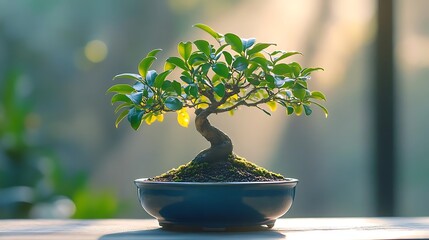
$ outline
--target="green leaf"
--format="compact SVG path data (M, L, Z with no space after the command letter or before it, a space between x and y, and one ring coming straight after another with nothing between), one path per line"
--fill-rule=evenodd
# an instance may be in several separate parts
M177 66L171 63L166 61L164 64L164 71L170 70L174 70L176 67Z
M179 77L181 78L180 79L186 83L190 84L193 83L193 80L187 76L183 75Z
M294 110L294 108L290 106L285 107L287 108L287 114L289 115L293 114Z
M258 43L251 48L252 49L247 50L247 55L249 55L249 56L253 54L257 53L268 47L272 45L276 45L277 44L269 43Z
M255 63L251 63L249 67L248 65L248 67L244 72L246 77L248 77L252 76L253 72L259 67L259 65Z
M229 78L229 68L223 63L216 63L212 66L212 70L217 74L222 77L227 78Z
M158 75L156 71L154 70L149 70L147 73L146 77L146 81L149 86L153 86L156 78Z
M198 98L198 86L195 84L191 84L189 85L185 88L185 92L186 94L194 97L194 98Z
M132 103L132 102L126 95L122 94L115 94L111 99L111 103L112 105L117 102L121 102Z
M162 51L162 49L155 49L151 51L147 54L147 57L155 57L156 56L158 52Z
M126 103L123 103L117 106L115 110L114 111L115 114L119 112L122 108L127 107L129 107L133 104L128 103L124 102Z
M140 127L144 113L142 110L137 109L133 107L133 108L130 109L128 113L128 121L129 121L131 125L134 130L138 130L139 126Z
M116 84L118 85L114 85L107 90L107 92L114 92L119 93L126 94L130 93L134 91L134 88L131 86L127 84Z
M211 64L210 63L206 63L202 65L201 66L201 71L203 75L207 75L207 74L211 67Z
M202 52L208 57L210 57L211 52L211 48L209 43L207 41L203 40L198 40L194 41L194 43L198 49Z
M307 116L310 115L311 115L312 111L310 107L310 106L304 104L303 107L304 107L304 111Z
M310 101L312 103L316 105L322 109L325 114L326 119L327 118L329 113L328 114L328 110L322 105L316 102Z
M165 61L172 64L178 67L188 71L189 70L184 61L181 59L177 57L170 57Z
M296 80L296 84L298 84L304 88L307 89L308 86L307 82L306 82L302 80Z
M119 123L128 115L129 111L129 109L125 109L127 110L122 111L120 115L117 118L115 122L115 127L118 128Z
M172 83L172 87L176 93L180 96L182 92L182 87L180 83L174 80Z
M180 73L184 76L187 76L188 78L192 78L191 73L188 71L183 71Z
M144 78L146 77L146 74L148 70L152 64L156 59L157 58L153 56L149 56L141 60L138 67L139 74Z
M174 110L178 110L182 109L183 105L183 104L178 98L174 97L168 97L165 101L165 106L169 109Z
M260 84L260 80L259 82L257 75L256 77L251 76L247 78L247 81L252 84L252 85L257 86Z
M250 61L255 63L261 67L264 71L268 71L268 66L270 63L267 59L260 57L254 57L256 58L252 58Z
M147 100L145 106L147 108L152 108L155 101L154 98L150 98L148 99Z
M281 53L286 53L284 52L286 51L276 50L274 51L269 55L274 56Z
M225 94L225 85L222 83L220 83L216 85L213 89L216 94L220 97L223 97Z
M216 55L223 51L224 48L228 46L228 44L223 44L225 45L221 45L215 52L215 56Z
M131 73L124 73L122 74L121 74L114 76L113 80L120 79L125 79L123 78L136 80L141 82L142 78L140 75Z
M168 80L164 80L162 85L161 88L163 90L166 92L175 92L173 88L172 87L172 82Z
M284 75L290 73L292 73L293 69L287 64L283 63L279 64L278 64L273 67L272 72L273 73L277 75Z
M193 66L195 66L203 64L207 62L208 60L207 56L205 54L197 52L193 52L195 53L192 53L188 61L189 64Z
M190 42L180 42L178 45L178 51L179 53L186 62L188 60L190 55L192 51L192 43Z
M138 92L136 93L128 94L126 95L132 102L133 103L136 105L140 105L140 104L142 101L143 96L143 92Z
M252 46L255 43L256 39L254 38L250 38L248 39L241 39L242 41L244 51L245 50Z
M162 87L163 84L166 77L170 74L172 70L168 70L166 71L165 71L159 74L155 79L154 85L152 85L156 88L158 88Z
M196 24L192 26L195 27L199 28L209 34L218 41L223 37L223 36L215 31L210 27L204 24Z
M306 76L310 74L311 72L320 70L324 71L324 69L319 67L315 68L305 68L301 71L301 75L304 76Z
M299 116L302 114L303 110L303 109L302 105L294 105L293 107L296 115Z
M326 99L325 95L321 92L317 91L313 91L310 96L315 99L322 100L326 101Z
M214 84L206 84L206 82L203 82L207 85L210 86L217 83L217 82L221 81L222 77L218 76L220 75L214 74L212 78L211 77L211 82Z
M236 51L237 53L241 53L243 50L243 45L241 39L236 35L232 33L228 33L226 34L225 35L225 41L231 46L232 50Z
M302 68L301 68L300 64L299 64L296 62L291 62L293 63L289 63L289 66L292 68L294 76L297 77L298 77L300 73Z
M303 88L298 86L295 86L292 90L293 95L297 98L301 100L303 100L305 98L306 94L306 89Z
M249 63L247 59L244 57L238 56L240 57L237 57L232 65L233 67L234 68L239 71L243 71L246 70Z
M225 62L226 61L228 65L231 65L232 61L233 61L233 59L232 55L228 52L224 51L223 54L225 58Z
M300 54L303 55L299 52L293 51L295 52L283 52L282 55L281 55L278 57L274 58L274 64L281 60L294 55Z
M269 83L267 84L270 89L274 89L276 87L275 82L275 78L271 75L265 75L265 80Z

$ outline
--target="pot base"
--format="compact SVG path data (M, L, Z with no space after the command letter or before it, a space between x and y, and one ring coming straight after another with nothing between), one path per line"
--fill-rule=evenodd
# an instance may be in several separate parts
M213 223L209 224L199 223L195 225L187 223L183 223L177 222L177 223L169 221L162 221L158 220L159 224L163 229L171 231L211 231L215 232L232 231L234 232L239 231L258 231L266 229L270 229L274 227L276 220L272 220L268 221L258 224L248 224L250 225L243 224L237 225L239 224L221 224L223 223L215 224Z

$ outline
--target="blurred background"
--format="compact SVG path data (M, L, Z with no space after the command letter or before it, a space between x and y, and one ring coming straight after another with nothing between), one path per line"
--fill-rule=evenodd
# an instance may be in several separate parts
M311 117L289 117L280 109L270 117L257 110L243 108L232 117L227 114L212 117L212 122L233 138L236 153L264 167L289 177L299 178L296 200L287 217L377 216L374 184L374 87L375 75L374 52L377 27L377 0L327 0L269 0L265 1L249 0L191 0L125 1L103 0L84 1L50 0L0 0L0 218L144 218L148 216L139 205L133 179L154 176L189 161L208 144L194 129L193 122L187 130L177 125L175 113L165 117L165 122L142 127L138 132L133 131L126 121L117 129L109 95L105 94L114 75L125 72L137 72L137 63L153 48L163 48L160 59L175 53L177 42L211 37L191 26L196 23L205 23L221 33L233 32L244 38L256 37L259 42L278 42L277 48L290 51L297 50L305 55L293 58L306 66L322 66L326 71L313 74L311 89L325 92L328 98L329 119L316 109ZM429 86L429 0L395 0L394 5L394 30L395 118L396 146L393 150L397 159L394 216L429 216L429 149L427 145L429 109L427 97ZM157 69L163 68L155 63Z

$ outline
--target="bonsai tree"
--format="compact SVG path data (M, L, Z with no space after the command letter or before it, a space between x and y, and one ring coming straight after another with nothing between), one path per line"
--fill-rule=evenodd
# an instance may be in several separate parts
M311 115L313 106L319 107L328 115L327 109L315 100L326 100L324 94L318 91L311 91L307 88L311 73L323 68L302 68L300 64L296 62L285 63L288 57L302 53L294 51L268 50L275 43L256 43L255 38L244 39L232 33L220 34L205 24L197 24L193 26L207 32L216 42L215 46L202 38L193 42L180 42L177 48L180 56L173 56L166 59L162 73L150 69L161 49L155 49L149 52L146 57L142 59L138 66L138 74L130 73L119 74L113 79L121 79L125 78L133 80L133 84L117 84L107 90L116 94L111 98L112 104L120 103L116 108L115 113L119 113L116 122L116 127L126 116L133 129L137 130L143 122L149 125L156 121L162 122L165 114L171 112L177 112L177 122L184 127L188 127L190 120L188 110L193 110L196 116L195 121L196 130L211 144L209 148L201 152L193 159L192 164L201 163L209 164L217 162L228 161L233 156L233 144L230 138L223 132L210 124L208 117L213 114L228 113L232 114L242 106L258 108L266 114L271 115L267 108L274 112L278 107L283 107L288 115L294 114L299 115ZM173 71L177 71L181 76L177 79L167 79Z

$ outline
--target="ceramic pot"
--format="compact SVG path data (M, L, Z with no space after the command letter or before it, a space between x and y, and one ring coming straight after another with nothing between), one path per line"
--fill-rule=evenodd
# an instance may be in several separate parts
M154 182L143 178L134 180L138 190L138 196L141 204L145 211L157 219L161 227L170 228L182 227L189 228L199 228L204 230L217 229L222 229L246 227L258 227L265 225L270 228L274 227L275 220L285 214L290 208L294 199L296 186L298 181L297 179L287 179L282 181L262 182Z

